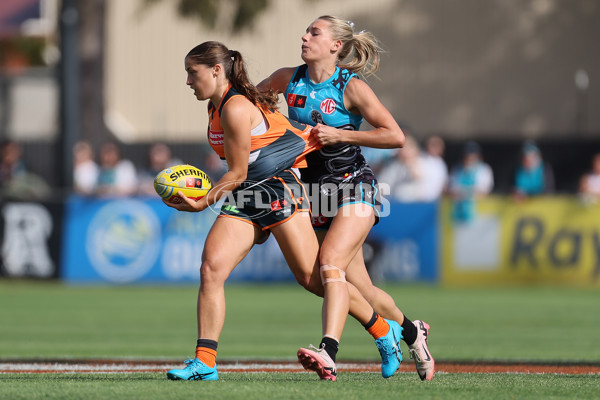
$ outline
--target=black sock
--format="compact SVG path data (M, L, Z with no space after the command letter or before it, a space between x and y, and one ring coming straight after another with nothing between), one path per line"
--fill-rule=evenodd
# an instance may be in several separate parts
M339 343L335 339L328 337L323 337L321 343L319 347L322 348L324 344L325 346L325 350L330 357L335 363L336 361L336 355L338 351Z
M215 351L217 350L218 342L208 339L197 339L197 343L196 347L201 347L211 349Z
M378 315L374 310L373 313L373 314L370 320L365 324L363 324L364 328L367 330L373 326L377 319Z
M408 345L412 345L415 341L417 337L417 332L418 334L417 328L412 321L411 321L405 316L404 320L402 324L403 332L403 339Z

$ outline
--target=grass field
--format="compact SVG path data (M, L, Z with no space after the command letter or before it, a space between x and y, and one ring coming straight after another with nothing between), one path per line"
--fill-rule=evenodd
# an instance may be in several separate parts
M195 305L197 288L188 286L141 286L133 287L79 286L27 281L0 281L0 362L17 359L86 358L183 359L192 355L195 344ZM182 398L201 393L203 398L362 398L395 398L414 395L423 398L598 398L600 387L598 375L437 374L433 382L420 382L414 374L398 374L387 381L375 373L341 373L337 383L319 382L315 375L303 373L223 373L219 382L169 382L160 374L0 374L0 398ZM562 362L600 362L600 346L595 345L600 334L599 291L591 289L569 289L549 287L454 289L417 285L396 285L384 287L410 319L422 319L431 324L430 349L436 360L496 360ZM320 341L320 300L294 285L228 285L227 321L219 345L219 360L294 360L296 348ZM339 360L378 360L378 353L369 336L356 321L349 318L338 355ZM404 347L406 363L411 362Z
M336 383L315 380L314 376L305 373L243 374L228 374L215 382L201 382L167 381L162 374L110 375L11 375L0 377L0 396L4 399L157 399L233 399L254 400L277 399L342 399L346 400L387 399L486 399L597 399L600 388L597 377L578 375L518 375L496 374L449 374L439 375L431 382L422 383L412 375L400 374L386 380L374 373L354 373L341 376Z

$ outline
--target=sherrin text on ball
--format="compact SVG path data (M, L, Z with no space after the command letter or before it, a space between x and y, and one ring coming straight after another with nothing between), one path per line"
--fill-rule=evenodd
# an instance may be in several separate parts
M167 168L157 174L154 180L154 187L157 194L167 201L178 203L182 201L178 194L180 191L189 198L194 200L198 200L205 196L209 192L212 187L212 182L209 176L201 170L189 164L183 164Z

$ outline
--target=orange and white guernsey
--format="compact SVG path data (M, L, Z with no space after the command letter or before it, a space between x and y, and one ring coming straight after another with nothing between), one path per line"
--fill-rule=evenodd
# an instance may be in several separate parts
M256 181L275 176L281 171L292 168L302 168L306 167L305 155L323 146L317 145L309 145L308 141L311 127L289 119L278 111L262 109L260 106L259 109L263 115L265 123L258 126L251 131L251 146L248 164L247 179ZM209 118L208 139L211 147L223 160L225 159L224 142L224 132L220 122L222 109L231 98L242 95L230 86L217 107L210 101L208 106Z

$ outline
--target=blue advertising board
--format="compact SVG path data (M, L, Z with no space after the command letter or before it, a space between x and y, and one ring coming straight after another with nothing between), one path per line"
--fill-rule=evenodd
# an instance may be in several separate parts
M373 227L366 242L373 251L369 264L369 274L374 281L425 281L434 282L439 279L438 267L439 241L439 220L438 216L439 206L437 202L431 203L388 203L384 205L379 223ZM367 252L365 248L365 257Z
M95 199L94 198L70 197L66 205L63 249L64 253L62 273L63 280L74 283L102 282L123 284L130 283L170 283L199 282L202 251L206 237L216 217L216 213L210 209L200 213L189 213L179 212L166 206L159 200L151 198ZM293 277L274 239L269 239L266 243L255 247L230 276L229 281L294 281Z
M216 210L209 209L199 213L185 213L171 209L155 198L128 198L102 199L73 196L66 202L64 224L62 279L72 283L87 283L100 282L121 284L138 283L198 283L200 278L199 270L205 239L216 217ZM417 280L433 281L437 279L437 204L391 204L389 215L381 219L371 232L370 243L378 242L374 265L370 271L375 280L382 279L394 281ZM251 281L294 281L275 239L271 237L265 244L255 246L249 254L235 269L229 278L228 282Z

